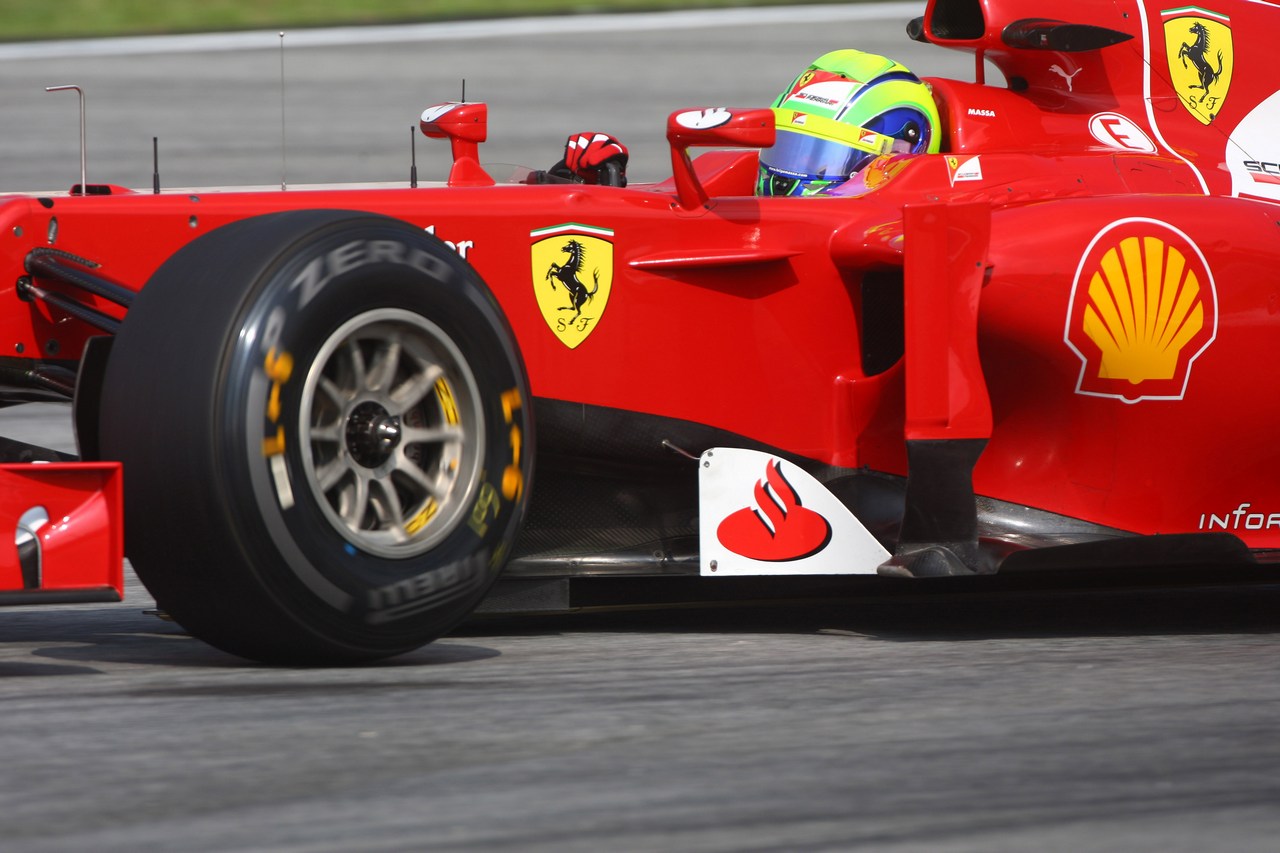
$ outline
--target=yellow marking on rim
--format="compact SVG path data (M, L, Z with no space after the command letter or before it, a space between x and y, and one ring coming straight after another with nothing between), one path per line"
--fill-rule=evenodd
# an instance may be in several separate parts
M276 348L271 348L265 357L263 366L265 374L272 382L268 403L267 412L268 418L273 422L278 421L280 413L280 390L284 383L288 382L293 370L293 361L291 355L287 352L277 353Z
M511 424L513 419L514 410L521 408L522 402L520 391L516 388L512 388L502 393L501 398L506 423Z
M445 419L448 424L455 426L460 422L453 393L448 381L442 376L435 382L435 390Z
M405 526L406 532L410 535L415 535L427 525L437 513L439 508L435 498L429 498L426 504Z
M275 436L269 437L264 439L262 445L263 457L270 457L283 454L286 448L284 426L279 426Z

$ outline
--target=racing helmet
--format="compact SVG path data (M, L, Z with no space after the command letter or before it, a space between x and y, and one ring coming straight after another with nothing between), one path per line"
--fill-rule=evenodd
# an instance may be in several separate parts
M761 151L757 194L769 196L809 196L845 181L880 155L895 153L938 153L940 146L939 115L929 88L903 65L885 57L850 49L829 52L816 60L773 102L777 132L775 145Z

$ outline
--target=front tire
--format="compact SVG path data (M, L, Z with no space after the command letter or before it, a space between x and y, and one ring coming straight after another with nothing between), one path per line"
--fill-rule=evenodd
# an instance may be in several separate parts
M474 271L442 243L409 224L382 217L339 211L293 211L244 220L211 232L176 253L141 291L115 341L104 381L100 434L103 457L125 462L126 550L140 578L162 607L194 635L235 654L275 663L339 663L383 657L412 649L443 634L472 611L497 575L526 507L532 457L527 382L508 324Z

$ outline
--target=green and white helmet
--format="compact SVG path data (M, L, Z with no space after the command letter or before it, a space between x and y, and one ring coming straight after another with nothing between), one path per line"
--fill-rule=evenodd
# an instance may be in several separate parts
M844 182L880 155L892 153L937 153L940 147L938 110L928 87L903 65L881 56L850 49L829 52L816 60L773 102L777 131L776 144L760 153L759 195L778 196L810 195Z

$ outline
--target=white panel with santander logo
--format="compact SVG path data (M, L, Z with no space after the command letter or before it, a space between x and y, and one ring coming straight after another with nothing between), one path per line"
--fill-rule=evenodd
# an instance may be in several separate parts
M772 455L746 449L714 448L701 455L699 480L701 571L703 576L842 574L872 574L891 556L854 516L817 480L795 465Z

